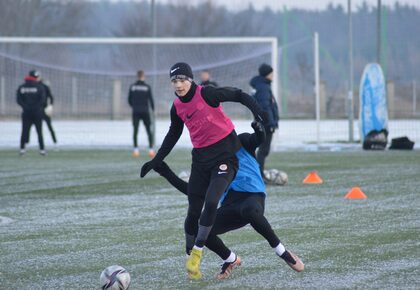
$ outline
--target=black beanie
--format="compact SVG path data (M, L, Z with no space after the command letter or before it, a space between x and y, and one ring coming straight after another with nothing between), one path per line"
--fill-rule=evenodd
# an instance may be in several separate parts
M40 77L40 73L36 70L32 70L29 72L29 76L36 78Z
M186 63L181 62L174 64L170 69L170 76L171 80L176 79L184 79L188 80L192 82L193 76L192 70L190 66Z
M259 67L259 71L258 69L260 75L264 77L265 77L272 72L273 72L273 68L269 65L264 63Z

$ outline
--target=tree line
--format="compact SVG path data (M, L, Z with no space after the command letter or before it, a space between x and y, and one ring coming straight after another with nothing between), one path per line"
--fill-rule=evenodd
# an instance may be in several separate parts
M256 10L251 4L245 10L231 11L208 0L198 5L190 5L189 1L178 0L167 3L157 3L155 8L156 30L156 37L276 36L279 40L279 44L283 45L310 36L315 30L320 34L321 54L321 61L336 68L343 78L346 73L348 62L348 16L343 6L330 4L325 10L283 9L282 11L264 10ZM150 1L124 1L120 2L98 1L7 0L3 0L0 12L0 36L99 37L152 37L152 9ZM414 7L397 3L392 6L383 6L382 11L382 61L389 79L400 80L410 80L420 74L420 37L416 37L420 26L420 10ZM359 72L367 62L376 61L377 29L377 9L364 2L353 12L353 29L355 74ZM301 65L304 70L308 64L307 56L296 54L295 64Z

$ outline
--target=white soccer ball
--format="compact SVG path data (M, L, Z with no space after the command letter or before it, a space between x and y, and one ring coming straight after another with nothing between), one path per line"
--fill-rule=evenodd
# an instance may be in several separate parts
M264 174L267 181L268 179L268 183L272 185L285 185L288 181L288 174L283 171L282 171L275 169L270 169L268 170L264 170Z
M128 290L131 282L131 278L130 275L127 270L122 267L117 265L107 267L101 274L100 277L101 289L103 290L107 289L114 290Z
M52 116L53 112L53 106L49 104L49 105L46 106L44 110L45 114L50 117Z

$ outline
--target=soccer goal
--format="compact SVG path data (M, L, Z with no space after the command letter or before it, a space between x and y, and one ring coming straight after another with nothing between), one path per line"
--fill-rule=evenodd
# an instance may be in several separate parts
M192 66L196 82L200 83L199 74L201 70L208 70L213 80L221 86L235 86L246 92L250 91L249 80L258 73L258 66L263 63L271 64L274 68L273 92L278 92L277 72L278 74L278 46L276 37L226 38L33 38L5 37L0 39L0 117L13 117L18 115L19 109L15 103L15 91L29 70L34 69L39 70L43 79L49 83L56 100L54 111L57 118L78 119L116 119L129 117L130 111L127 102L128 86L136 80L136 71L140 69L145 70L146 80L152 87L156 105L157 117L167 117L174 95L169 81L168 72L170 66L179 61L187 62ZM232 104L226 104L225 109L233 118L244 118L250 116L246 109Z

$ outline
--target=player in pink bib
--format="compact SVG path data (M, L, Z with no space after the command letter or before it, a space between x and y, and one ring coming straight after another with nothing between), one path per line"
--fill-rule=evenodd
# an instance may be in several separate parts
M236 88L228 88L202 87L195 84L191 67L185 63L177 63L170 68L170 76L176 97L170 112L171 118L171 125L156 156L150 161L143 165L141 171L141 177L145 176L149 171L159 166L175 145L181 136L185 124L189 131L192 144L193 144L191 174L188 186L188 211L184 227L187 241L195 238L194 246L186 265L190 279L200 279L202 275L200 269L202 250L214 223L219 199L228 187L235 176L238 168L238 162L235 154L242 147L231 120L223 113L221 102L238 102L249 108L257 120L262 121L263 112L252 97Z

